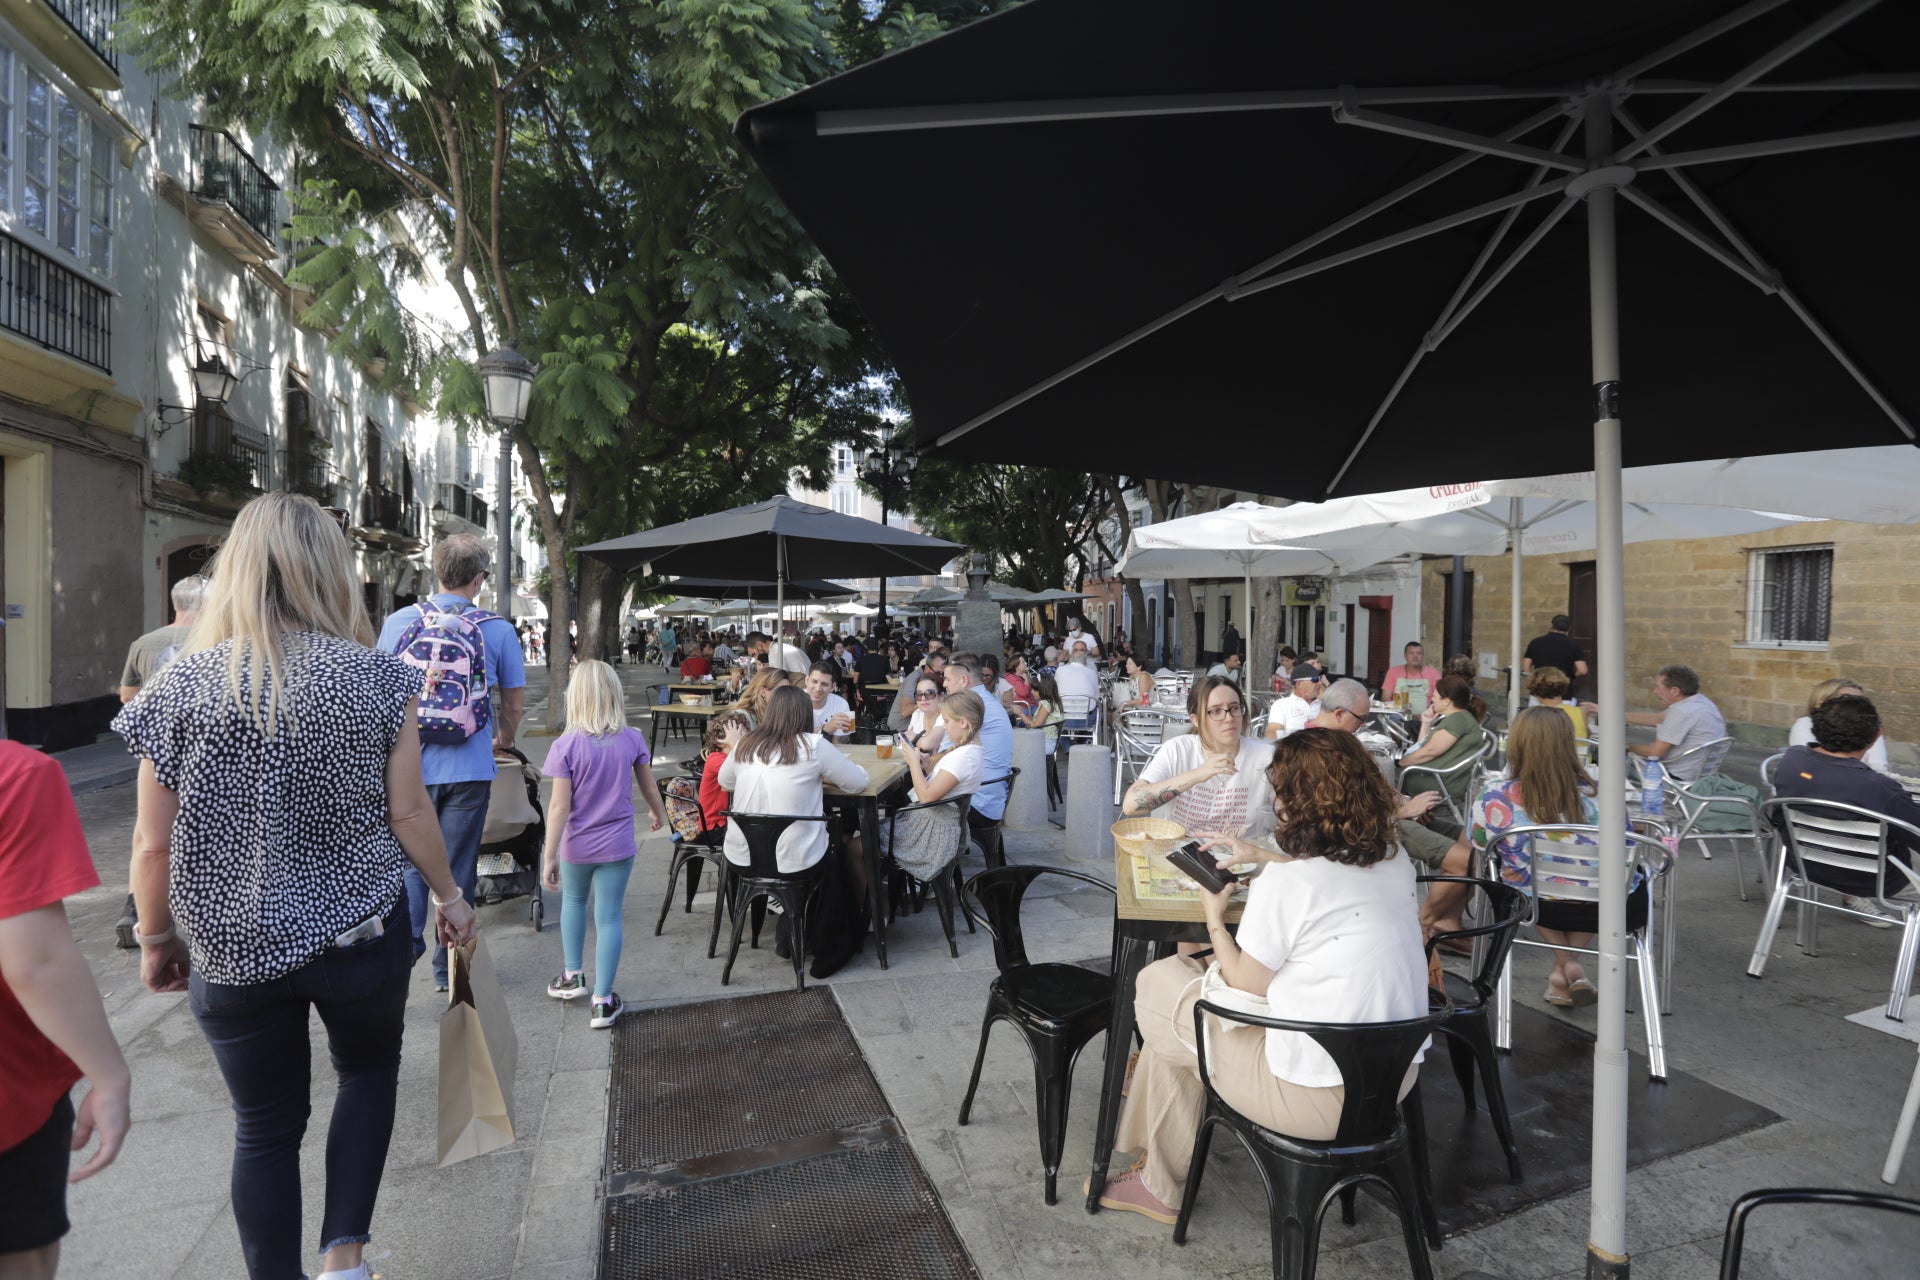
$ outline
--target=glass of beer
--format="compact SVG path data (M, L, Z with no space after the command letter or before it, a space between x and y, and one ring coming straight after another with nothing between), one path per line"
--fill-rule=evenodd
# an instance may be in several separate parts
M893 753L893 738L889 735L877 735L875 739L876 756L880 759L890 759Z

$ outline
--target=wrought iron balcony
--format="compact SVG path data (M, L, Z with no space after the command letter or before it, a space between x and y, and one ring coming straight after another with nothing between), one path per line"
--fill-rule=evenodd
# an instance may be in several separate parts
M201 490L220 489L229 492L262 489L267 478L269 443L264 434L235 420L220 408L204 405L195 412L188 464L182 468L182 476Z
M479 495L478 491L465 485L451 484L441 484L439 506L448 513L483 528L487 527L489 510L488 505Z
M118 68L113 29L119 18L119 0L46 0L48 6L106 65L117 73Z
M190 194L201 199L222 202L233 210L266 246L265 262L278 256L277 186L238 141L225 131L193 123L190 127L194 169Z
M76 359L110 374L111 294L86 277L6 233L0 231L0 327L46 348Z
M324 506L337 506L339 477L326 458L313 453L289 449L287 454L283 488L288 492L304 494Z

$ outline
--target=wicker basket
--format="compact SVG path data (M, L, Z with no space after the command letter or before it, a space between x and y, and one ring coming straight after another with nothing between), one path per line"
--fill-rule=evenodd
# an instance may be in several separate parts
M1114 823L1111 829L1118 851L1129 855L1144 853L1151 859L1163 863L1167 854L1187 839L1186 829L1179 823L1153 817L1126 818Z

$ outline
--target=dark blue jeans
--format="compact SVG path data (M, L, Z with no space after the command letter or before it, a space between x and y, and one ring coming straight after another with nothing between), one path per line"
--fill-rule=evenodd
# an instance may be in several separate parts
M477 862L492 783L486 780L429 785L427 789L437 811L454 879L467 900L472 903L477 877ZM424 932L431 910L428 886L410 863L405 872L414 960L425 952ZM436 943L431 961L437 986L447 985L447 951Z
M300 1244L302 1217L299 1155L311 1105L309 1010L317 1011L326 1031L338 1084L325 1153L326 1189L320 1248L367 1240L393 1124L411 957L404 932L407 915L404 900L395 899L383 936L343 949L329 949L290 974L268 982L238 987L209 983L196 972L190 978L190 1005L228 1087L237 1118L230 1194L250 1280L295 1280L304 1275Z

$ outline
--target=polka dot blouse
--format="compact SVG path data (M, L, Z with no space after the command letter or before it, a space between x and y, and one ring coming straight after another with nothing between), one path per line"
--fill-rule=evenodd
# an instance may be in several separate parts
M277 978L316 958L341 933L392 908L402 891L403 851L389 825L384 771L410 701L420 690L420 674L393 656L318 632L288 635L289 665L282 706L292 709L288 723L268 738L228 693L227 664L231 642L172 661L115 719L112 726L135 755L152 761L158 781L180 797L171 839L171 911L190 938L192 966L207 983L244 986Z

